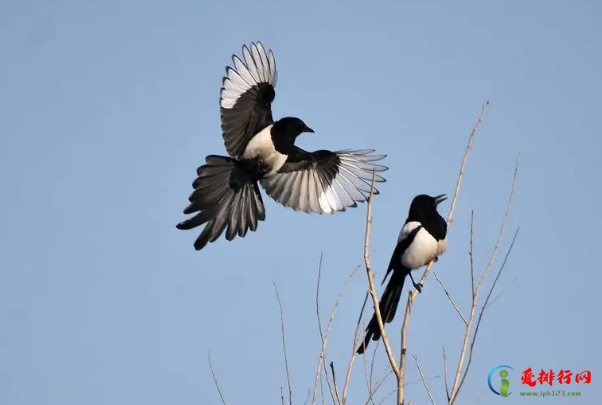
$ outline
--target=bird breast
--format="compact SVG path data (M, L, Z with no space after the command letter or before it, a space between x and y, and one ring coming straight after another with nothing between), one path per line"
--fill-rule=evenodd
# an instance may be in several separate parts
M413 240L403 254L401 258L401 264L405 267L411 269L417 269L427 264L437 256L439 248L439 243L426 229L420 228ZM403 226L400 236L400 239L402 239L418 226L420 226L420 222L410 222Z
M275 173L283 166L286 161L288 156L280 153L275 148L272 138L271 131L272 125L269 125L253 137L246 146L243 156L246 159L257 159L269 167L269 171L266 175L270 175Z

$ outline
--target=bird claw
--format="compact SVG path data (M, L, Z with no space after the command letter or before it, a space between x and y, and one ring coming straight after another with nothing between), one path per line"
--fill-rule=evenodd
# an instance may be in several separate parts
M438 256L434 258L433 261L434 263L438 262L439 259Z
M416 290L417 290L420 294L423 286L421 283L414 283L414 286Z

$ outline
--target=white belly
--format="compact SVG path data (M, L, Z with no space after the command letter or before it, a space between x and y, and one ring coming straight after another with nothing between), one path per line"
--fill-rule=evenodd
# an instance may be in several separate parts
M434 237L423 228L421 228L415 236L413 241L403 254L401 260L402 265L410 269L417 269L427 264L435 258L438 254L439 248L439 244ZM410 222L404 226L400 233L399 240L405 239L410 232L418 226L421 225L417 222Z
M438 245L437 256L443 255L442 254L446 251L447 247L447 239L445 238L438 242Z
M283 155L276 150L272 141L271 132L272 125L269 125L253 137L246 147L244 152L243 157L247 159L258 159L269 167L269 171L268 175L274 174L283 166L287 159L287 155Z

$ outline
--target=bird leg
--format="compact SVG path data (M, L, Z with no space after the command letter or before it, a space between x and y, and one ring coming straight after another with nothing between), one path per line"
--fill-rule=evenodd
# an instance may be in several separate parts
M416 283L413 278L412 274L411 273L409 274L414 287L419 293L421 293L422 285L421 283Z

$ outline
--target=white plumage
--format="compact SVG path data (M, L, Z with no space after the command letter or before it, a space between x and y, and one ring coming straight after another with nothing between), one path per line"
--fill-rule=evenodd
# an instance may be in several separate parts
M446 238L438 242L426 229L421 228L416 234L413 240L403 254L401 258L401 264L405 267L411 269L417 269L427 264L443 253L446 247ZM404 239L422 223L415 221L410 221L403 226L398 239L398 243Z
M261 43L253 43L250 51L245 45L243 48L243 55L244 63L237 55L233 56L234 69L229 68L227 72L227 76L224 80L220 103L221 108L232 109L241 95L259 83L267 83L276 86L277 77L276 64L272 50L267 53Z
M332 214L339 211L344 211L348 208L357 206L357 202L363 202L369 197L372 175L372 171L380 172L387 168L370 162L382 159L383 155L369 155L373 150L346 150L335 152L340 161L337 166L337 173L330 183L326 183L316 163L304 170L284 173L275 173L260 181L262 185L270 196L287 207L306 212L313 212L321 214ZM375 181L380 182L385 181L381 176L376 175ZM286 190L296 190L288 192Z
M246 159L252 159L256 158L267 164L270 169L268 176L275 173L283 166L287 159L287 155L282 154L276 150L272 140L271 131L273 125L269 125L252 138L246 146L243 156Z

